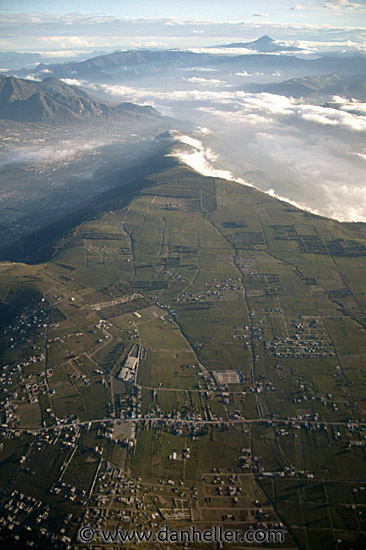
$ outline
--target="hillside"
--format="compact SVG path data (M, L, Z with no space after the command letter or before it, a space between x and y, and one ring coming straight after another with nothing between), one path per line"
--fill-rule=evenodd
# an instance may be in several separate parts
M340 96L350 98L354 98L362 101L366 101L366 75L364 71L363 74L354 75L346 77L336 73L325 76L317 75L300 78L295 78L278 83L272 83L264 85L251 84L247 88L255 92L264 92L282 95L289 97L301 98L301 97L318 100L322 98L328 98L332 96Z
M366 347L366 307L364 279L366 252L366 224L343 224L304 212L247 186L201 175L163 154L125 190L117 188L81 218L54 234L53 252L47 262L31 265L6 261L0 263L1 349L4 368L1 400L7 404L2 413L1 494L0 507L3 514L18 503L18 492L37 501L37 514L48 510L42 524L47 535L66 522L68 536L74 537L81 517L99 518L99 527L113 527L117 511L126 526L149 526L154 512L154 526L189 527L193 518L200 525L242 529L265 524L284 533L287 547L330 548L340 536L353 548L362 548L361 526L366 472L362 443L366 427L366 412L364 396ZM29 523L21 507L14 512L25 528ZM139 503L131 517L131 501Z
M157 111L151 107L143 107L130 103L121 103L117 105L107 105L96 100L78 87L68 85L53 77L49 77L40 82L20 79L12 76L8 78L0 74L0 118L21 122L36 122L59 125L78 122L109 119L148 118L159 116Z

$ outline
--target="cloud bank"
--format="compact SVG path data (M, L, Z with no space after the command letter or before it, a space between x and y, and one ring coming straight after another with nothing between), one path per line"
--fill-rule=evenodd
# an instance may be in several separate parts
M199 140L191 136L181 134L178 132L174 134L177 141L189 147L187 148L175 147L174 151L168 156L172 156L183 162L204 176L209 176L237 182L246 185L251 186L253 185L241 178L235 177L231 171L215 168L215 164L218 160L218 156L209 148L204 146L204 144ZM207 135L207 129L199 129L197 133L202 135Z
M270 93L251 93L235 89L231 86L203 86L200 79L194 79L189 89L162 90L102 84L95 87L110 94L119 101L128 100L151 104L166 113L184 119L193 120L201 127L210 128L210 132L196 134L197 143L185 140L186 149L182 148L175 152L176 156L200 173L252 185L294 205L342 221L366 221L365 149L360 145L366 142L366 103L336 96L325 105L315 105L304 100ZM187 80L182 85L187 86Z

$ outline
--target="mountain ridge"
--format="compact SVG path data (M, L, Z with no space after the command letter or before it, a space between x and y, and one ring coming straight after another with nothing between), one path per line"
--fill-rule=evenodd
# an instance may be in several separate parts
M20 70L11 71L7 73L23 78L32 75L37 78L42 78L45 73L60 78L76 79L87 81L109 83L124 82L148 76L155 77L160 74L165 74L174 69L192 69L200 65L211 68L229 70L276 70L281 69L294 71L295 76L305 76L311 74L328 74L335 72L350 74L361 72L364 68L365 57L360 55L349 58L339 58L335 56L320 57L315 59L303 59L295 55L298 49L277 44L273 39L265 35L256 41L244 43L233 43L214 47L227 48L241 46L254 51L249 55L231 55L210 53L210 48L203 52L199 53L195 51L169 49L156 51L152 50L133 50L119 51L101 55L79 62L52 64L41 64L31 70L25 68ZM293 52L293 55L279 55L282 51Z
M245 88L255 92L264 92L298 98L308 98L320 96L328 96L339 95L366 101L366 72L363 74L345 77L336 72L328 75L316 75L300 78L296 78L262 85L256 84L250 84Z
M23 236L9 245L1 246L0 251L0 261L11 261L28 263L32 264L47 261L51 258L54 250L53 243L61 236L87 220L110 209L119 208L120 202L124 203L136 195L143 194L145 189L151 186L156 174L171 170L183 170L205 179L209 180L210 178L201 174L174 155L176 146L185 146L169 130L160 135L162 146L161 151L148 158L140 166L125 170L113 170L107 175L108 179L112 179L116 182L115 186L103 192L78 209L47 225ZM275 197L257 187L247 186L237 183L238 187L244 187L248 192L258 194L258 200L278 202L291 210L319 220L323 220L337 226L351 229L354 225L309 212ZM366 224L359 222L361 230L366 240ZM230 184L234 183L222 178L211 178Z
M40 82L18 78L13 76L7 77L0 75L0 118L21 122L38 122L52 124L59 124L80 123L84 121L91 121L97 119L156 117L161 116L154 108L147 106L141 106L128 102L111 105L101 102L79 88L75 86L71 86L53 77L48 77Z

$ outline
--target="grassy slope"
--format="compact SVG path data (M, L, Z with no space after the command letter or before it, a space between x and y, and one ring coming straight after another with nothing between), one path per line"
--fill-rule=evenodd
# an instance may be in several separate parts
M366 357L365 318L366 297L363 279L366 251L366 225L346 224L311 215L245 186L203 177L183 166L170 166L144 179L149 184L127 199L114 198L59 240L56 253L48 263L34 265L2 263L0 267L0 300L10 302L24 290L43 293L47 301L31 307L53 312L48 335L48 367L55 371L48 382L55 396L43 395L39 402L41 419L51 426L53 415L77 414L82 421L107 416L112 398L110 388L95 371L96 364L107 373L117 374L133 342L141 344L148 351L137 372L142 387L144 411L155 406L149 387L159 388L157 401L162 411L192 412L205 418L208 405L212 414L227 420L236 410L247 419L309 417L336 423L325 429L285 427L289 435L283 435L278 427L260 423L250 426L252 454L260 458L261 471L278 471L287 468L314 473L321 495L312 495L315 481L293 479L290 493L287 489L288 479L261 480L264 490L301 547L316 547L317 536L324 547L331 547L341 528L356 546L361 522L355 511L346 513L344 506L353 503L351 492L364 479L364 452L358 447L348 447L349 440L359 440L359 432L349 433L344 426L348 419L365 421L364 374L362 367ZM182 477L180 464L174 469L164 457L184 444L165 434L151 438L148 432L140 432L132 472L152 481L167 475ZM217 459L219 466L237 469L241 446L248 447L248 438L233 426L226 434L214 431L195 444L195 455L185 475L197 479L211 468L213 444L228 450ZM206 401L196 390L207 388L203 381L206 372L223 370L240 371L241 384L229 386L230 396L225 406L218 395ZM4 363L10 364L30 356L29 342L17 335L14 349L9 346L9 334L2 337ZM32 345L44 349L44 328L35 326L31 335ZM37 380L45 366L42 360L22 368ZM112 304L123 296L140 292L139 302ZM341 492L339 507L329 493L337 486ZM318 499L325 516L310 513ZM145 458L147 452L157 459L147 466ZM86 386L80 376L87 376L91 384ZM9 318L19 320L13 310ZM97 326L101 318L108 324ZM132 314L138 309L140 319Z

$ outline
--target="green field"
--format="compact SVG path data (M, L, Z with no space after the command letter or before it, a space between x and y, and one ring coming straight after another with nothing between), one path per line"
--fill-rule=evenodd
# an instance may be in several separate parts
M284 524L288 547L350 549L363 548L365 530L366 330L365 290L366 224L345 224L310 214L246 186L203 176L165 159L159 171L147 176L137 193L98 206L85 221L58 239L52 259L42 264L4 263L0 266L1 333L0 341L3 369L2 399L7 401L2 416L4 446L0 454L2 507L8 502L7 484L64 511L105 509L105 525L113 524L124 515L142 526L161 521L184 526L189 520L205 527L219 522L230 525ZM53 444L43 441L42 429L53 438ZM130 494L128 482L138 483L140 487ZM29 451L25 463L18 469L18 460ZM50 489L60 482L58 498Z

